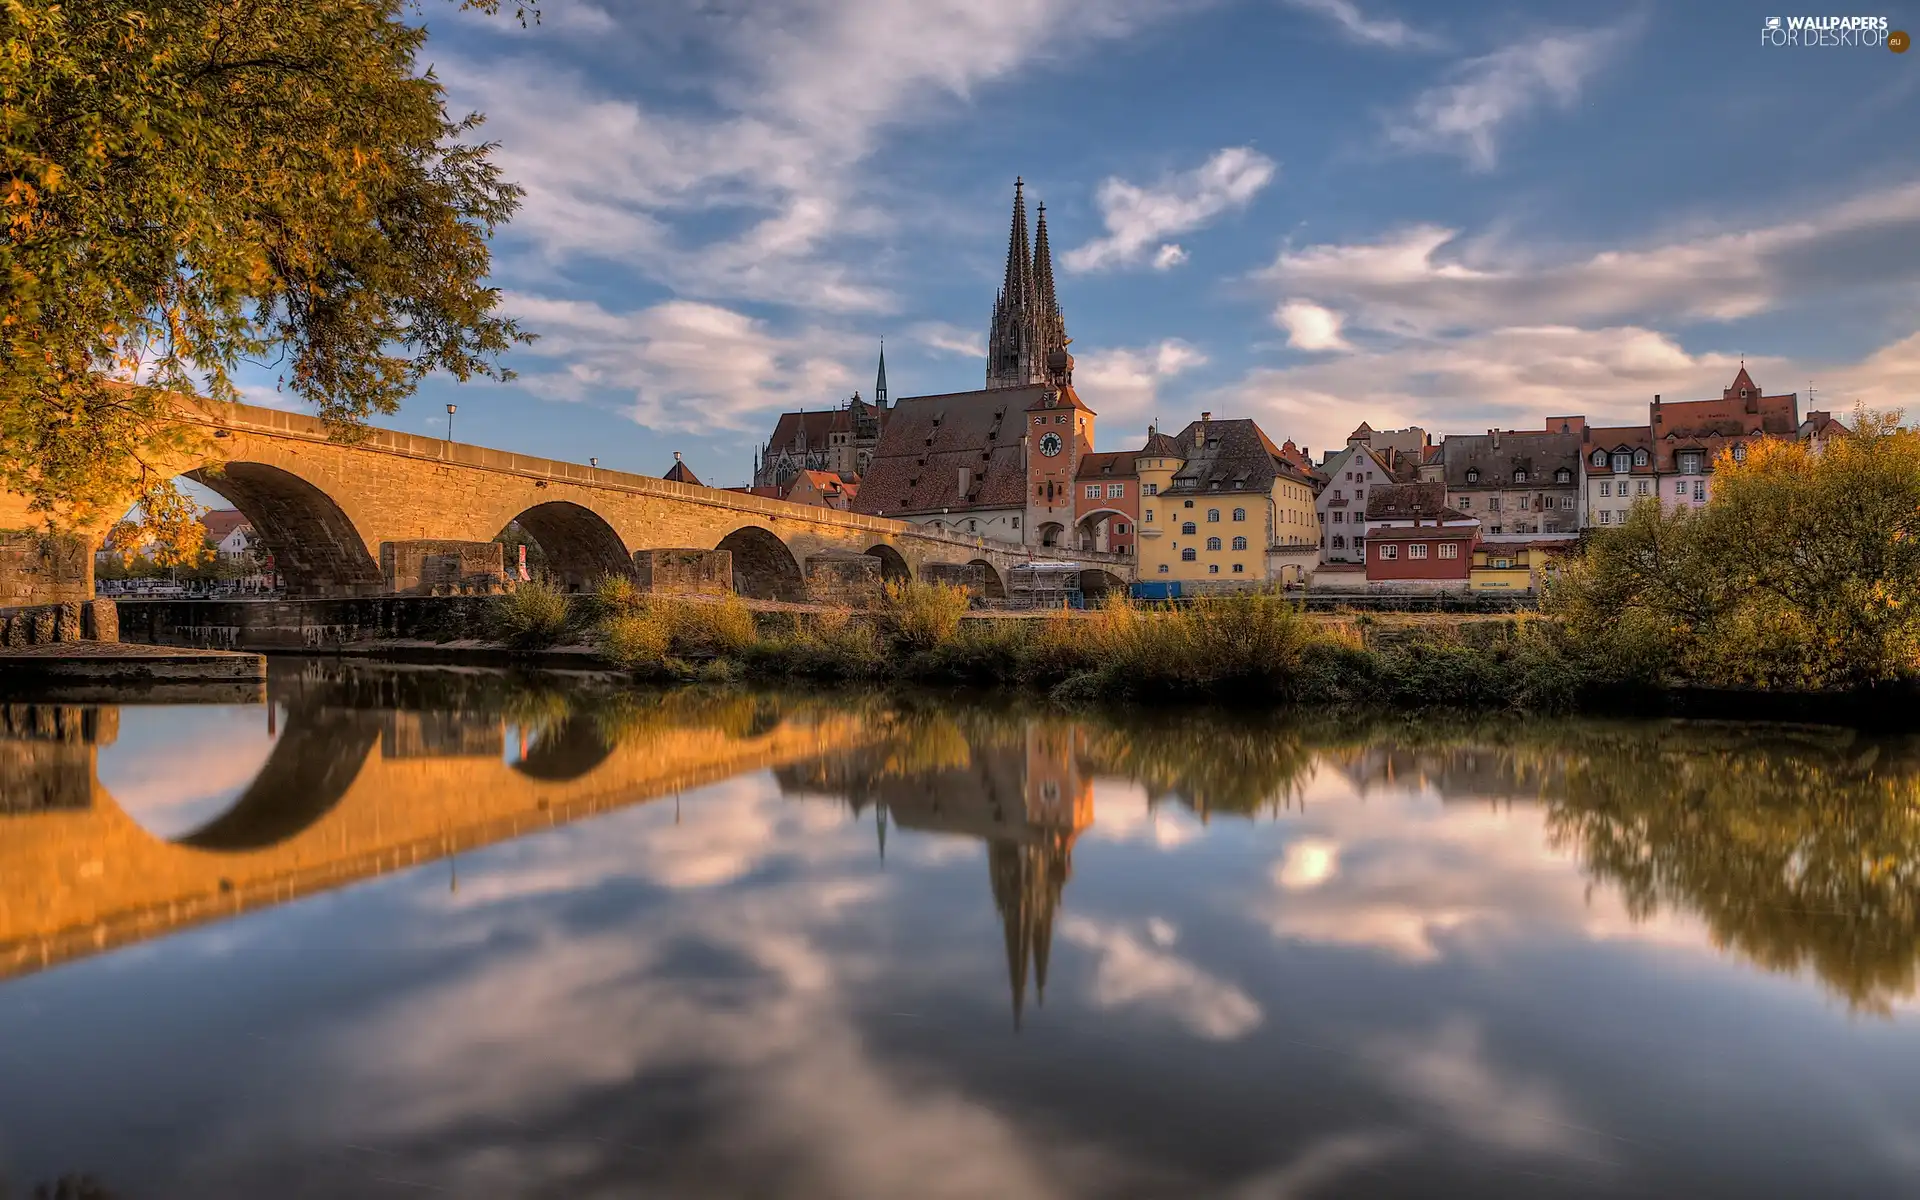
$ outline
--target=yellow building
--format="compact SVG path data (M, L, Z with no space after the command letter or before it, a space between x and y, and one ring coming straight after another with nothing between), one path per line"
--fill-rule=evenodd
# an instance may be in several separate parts
M1469 590L1492 592L1538 592L1554 569L1556 559L1574 548L1571 540L1549 542L1482 542L1476 547L1469 577Z
M1317 548L1320 539L1312 476L1302 460L1296 462L1249 419L1213 421L1209 412L1173 437L1153 430L1135 462L1141 488L1139 531L1139 580L1145 584L1179 582L1185 590L1250 588L1295 581L1314 554L1285 552L1288 547Z

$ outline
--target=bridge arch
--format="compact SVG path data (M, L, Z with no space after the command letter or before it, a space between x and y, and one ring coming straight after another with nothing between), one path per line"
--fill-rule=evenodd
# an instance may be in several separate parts
M633 575L632 559L622 538L603 517L583 505L564 500L545 502L521 511L509 524L516 522L539 546L546 559L549 571L567 591L585 591L606 575ZM505 526L496 537L505 534Z
M1124 592L1127 586L1126 581L1114 573L1098 568L1087 568L1080 572L1080 588L1083 595L1090 599L1101 597L1116 591Z
M383 591L383 574L354 523L333 498L309 481L282 468L255 461L232 461L189 470L185 476L223 496L252 523L292 595L335 596Z
M289 707L286 724L261 770L234 804L208 823L173 841L177 844L202 850L229 853L261 850L291 839L315 824L338 804L361 771L381 733L381 713L366 710L326 709L308 711Z
M983 579L982 598L994 600L1005 600L1007 595L1004 580L992 563L985 559L974 559L968 565L982 569Z
M731 553L734 590L740 595L758 599L801 601L805 599L805 582L800 566L793 553L779 537L763 527L750 525L736 529L721 539L716 548Z
M891 544L879 543L864 551L867 555L879 559L883 581L910 581L913 574L905 558Z
M576 715L565 718L536 732L530 740L523 757L511 764L512 769L533 779L545 782L567 782L580 778L601 765L613 753L614 745L591 715Z

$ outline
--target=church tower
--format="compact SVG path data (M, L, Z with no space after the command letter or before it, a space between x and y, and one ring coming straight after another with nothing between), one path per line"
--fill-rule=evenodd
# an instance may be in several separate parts
M986 388L991 389L1042 385L1063 386L1071 380L1071 361L1055 287L1044 205L1040 206L1036 240L1030 252L1023 180L1017 178L1003 287L997 295L989 331Z

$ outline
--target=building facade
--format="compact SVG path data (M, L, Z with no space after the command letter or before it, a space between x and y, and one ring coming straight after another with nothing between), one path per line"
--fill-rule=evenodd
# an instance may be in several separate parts
M1321 483L1316 500L1317 521L1321 534L1320 563L1362 565L1366 560L1365 547L1367 507L1370 495L1380 488L1416 481L1419 459L1396 450L1375 451L1367 441L1376 434L1364 421L1349 438L1346 447L1330 456L1319 468Z
M1448 506L1446 484L1437 482L1391 484L1373 490L1367 501L1365 535L1365 574L1369 590L1465 590L1482 529L1479 520Z
M857 391L841 408L782 413L768 442L755 454L752 487L774 489L783 497L802 471L826 471L846 480L856 480L865 474L891 415L883 346L880 351L872 403L862 399Z
M1174 437L1152 430L1135 463L1142 492L1138 576L1143 583L1168 582L1225 589L1261 587L1276 582L1299 582L1318 551L1318 531L1313 479L1250 419L1215 421L1205 413Z
M1483 533L1489 535L1552 535L1577 536L1580 525L1582 435L1586 428L1584 417L1552 417L1543 430L1517 431L1489 430L1486 434L1448 436L1442 442L1438 476L1446 485L1448 506L1480 520Z
M828 471L803 471L792 482L783 498L791 502L847 511L858 492L859 484Z
M1075 480L1075 546L1080 549L1131 555L1135 550L1140 507L1140 485L1136 467L1139 451L1106 451L1084 453L1079 463Z

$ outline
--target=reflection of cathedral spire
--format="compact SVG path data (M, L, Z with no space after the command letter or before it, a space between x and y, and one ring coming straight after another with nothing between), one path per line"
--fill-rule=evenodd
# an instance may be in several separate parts
M989 868L994 901L1002 918L1015 1028L1021 1027L1027 982L1030 972L1036 984L1039 1002L1043 1004L1054 917L1061 899L1062 890L1071 873L1071 833L1047 833L1037 845L995 840L989 844Z

